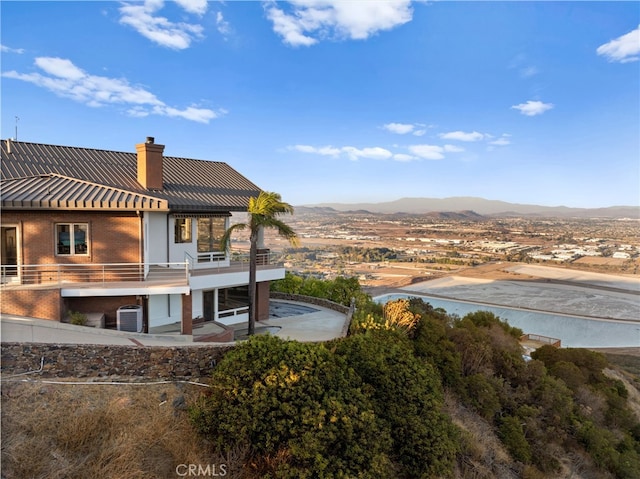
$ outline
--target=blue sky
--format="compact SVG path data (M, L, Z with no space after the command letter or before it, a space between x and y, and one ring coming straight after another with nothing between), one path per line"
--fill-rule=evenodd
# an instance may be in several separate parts
M14 137L16 124L20 141L131 151L149 135L165 146L165 155L225 161L266 190L277 191L293 205L333 202L381 202L406 197L476 196L520 203L589 207L640 205L640 2L446 2L300 0L289 2L176 0L140 2L61 2L1 1L1 138Z

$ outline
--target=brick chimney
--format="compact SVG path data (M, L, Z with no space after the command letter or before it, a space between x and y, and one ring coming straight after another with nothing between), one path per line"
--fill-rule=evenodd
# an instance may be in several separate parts
M147 137L145 143L136 144L137 158L137 180L145 189L163 189L163 155L164 145L154 144L154 137Z

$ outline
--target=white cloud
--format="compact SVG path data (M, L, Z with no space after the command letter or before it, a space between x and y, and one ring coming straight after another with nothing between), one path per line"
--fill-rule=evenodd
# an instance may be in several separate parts
M206 12L208 7L207 0L174 0L177 4L181 6L184 10L190 13L198 15L202 15Z
M510 108L519 110L523 115L530 116L534 116L539 115L543 113L548 110L553 109L554 105L550 103L544 103L540 101L532 101L530 100L525 103L514 105Z
M404 162L412 161L418 159L416 156L414 156L406 154L399 153L393 155L393 159L397 161Z
M434 145L423 144L419 145L415 145L409 146L409 151L415 155L421 158L431 160L439 160L444 158L443 151L444 153L444 148L440 146Z
M61 78L65 78L71 80L77 80L87 76L84 72L73 64L71 60L53 57L39 57L35 59L35 64L47 73Z
M227 113L227 110L221 109L216 112L209 109L199 108L191 106L181 110L164 105L158 105L153 108L153 113L163 116L183 118L187 120L208 124L210 120L217 118Z
M389 123L384 125L383 124L383 128L390 132L398 134L405 134L409 133L413 131L415 127L413 124L393 123Z
M389 123L382 126L382 128L390 132L403 135L410 133L415 136L422 136L427 133L426 125L421 123L410 124L400 123Z
M91 75L74 65L70 60L53 57L37 57L35 63L44 73L32 73L24 74L14 71L4 72L2 76L28 82L49 90L61 97L69 98L92 107L103 107L110 104L116 104L129 105L128 114L136 117L142 117L152 114L171 117L180 117L185 119L202 123L206 123L227 113L223 108L217 111L191 106L181 110L167 105L153 94L143 88L131 85L126 79L112 78L101 76Z
M466 150L463 148L458 146L446 144L444 146L444 151L447 152L463 152Z
M341 149L330 146L326 146L318 148L308 145L293 145L286 149L299 151L305 153L311 153L318 154L324 156L337 156L341 154Z
M25 50L21 48L12 48L5 45L0 45L0 52L7 53L13 53L22 54L26 51Z
M309 46L317 43L317 40L304 34L305 29L299 20L286 14L278 8L274 7L269 7L267 10L267 18L272 21L274 26L274 31L281 36L282 36L285 42L293 46Z
M390 158L394 155L388 150L380 147L371 147L360 149L350 146L346 146L341 149L352 160L356 160L360 158L373 159L382 160Z
M538 74L538 69L534 66L530 66L520 69L520 73L521 77L525 78L529 78L537 74Z
M203 26L181 22L177 23L171 22L167 18L153 15L165 5L163 0L147 0L142 4L124 4L119 10L121 14L120 22L133 28L139 33L150 40L164 47L179 50L188 48L193 40L203 39ZM206 0L204 4L204 11L202 11L202 2L193 0L182 0L178 2L187 12L200 14L206 12Z
M340 39L344 38L355 39L366 39L380 31L389 30L395 27L411 21L413 13L410 0L345 1L341 0L293 0L289 3L289 12L285 12L281 7L285 2L267 1L265 5L267 18L273 22L275 32L282 37L284 42L292 46L310 46L325 38Z
M475 131L469 133L461 131L454 131L452 132L445 133L438 135L443 139L462 141L469 142L477 141L482 139L486 136L481 133Z
M225 36L231 33L231 28L229 24L229 22L225 21L222 12L218 11L216 15L216 27L218 31L221 35Z
M364 159L385 160L394 157L393 153L386 149L381 147L366 147L361 149L351 146L344 146L339 148L331 146L317 147L306 145L299 145L289 146L286 149L297 151L304 153L318 154L318 155L335 157L344 156L349 159L354 161L360 159Z
M489 142L490 145L501 146L506 146L511 144L511 142L508 137L511 136L507 134L503 134L501 137L493 141Z
M624 63L636 61L640 60L640 25L636 29L613 40L598 47L596 51L598 55L604 56L611 62L617 62Z

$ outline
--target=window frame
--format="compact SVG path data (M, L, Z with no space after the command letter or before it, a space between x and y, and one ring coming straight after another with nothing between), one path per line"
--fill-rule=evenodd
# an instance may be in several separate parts
M54 236L55 235L54 243L55 247L55 256L89 256L90 230L88 222L59 222L55 224ZM60 237L62 232L58 229L62 226L66 226L69 228L68 235L68 243L69 253L60 251L61 246L65 246ZM85 235L83 244L76 241L76 231L83 231ZM77 247L83 245L84 245L84 251L80 251L83 249Z
M220 249L219 242L227 227L227 221L226 217L218 216L212 216L210 217L199 217L197 220L197 240L196 249L199 254L210 253L219 253L224 252ZM200 225L206 221L208 224L206 230L207 236L200 234L205 231L204 224ZM206 252L203 247L206 245L209 248ZM216 231L216 227L220 227L220 231ZM217 237L215 233L220 233ZM222 224L215 224L219 222Z
M174 218L174 244L189 244L193 242L193 225L192 218L186 217L184 218Z

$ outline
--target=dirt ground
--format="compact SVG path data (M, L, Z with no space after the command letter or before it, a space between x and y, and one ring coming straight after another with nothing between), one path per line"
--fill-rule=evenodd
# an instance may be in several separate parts
M594 351L605 353L609 353L618 355L631 356L640 358L640 347L629 347L627 348L590 348Z

